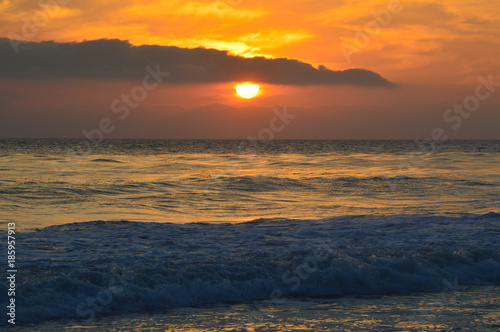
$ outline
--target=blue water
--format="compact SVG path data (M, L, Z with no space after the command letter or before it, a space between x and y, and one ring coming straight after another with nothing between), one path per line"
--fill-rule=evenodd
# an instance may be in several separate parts
M246 141L200 141L110 140L78 154L73 153L78 147L78 140L2 140L0 151L0 205L4 233L7 221L16 223L18 272L16 297L19 323L37 323L60 318L91 321L100 316L171 310L179 307L245 303L257 300L280 301L297 298L328 298L441 291L454 285L500 286L500 141L453 141L440 143L431 154L411 141L275 141L254 146L252 151L240 148ZM6 302L7 284L1 284L2 307Z

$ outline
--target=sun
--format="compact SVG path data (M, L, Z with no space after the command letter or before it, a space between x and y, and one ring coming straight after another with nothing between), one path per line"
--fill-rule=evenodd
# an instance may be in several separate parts
M258 94L259 90L259 85L251 83L244 83L236 85L236 91L239 96L243 98L248 99L255 97Z

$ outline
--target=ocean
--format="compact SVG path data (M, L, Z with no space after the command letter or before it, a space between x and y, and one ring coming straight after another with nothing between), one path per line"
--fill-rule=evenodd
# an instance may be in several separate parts
M228 140L105 140L95 143L72 139L0 139L0 196L2 244L7 252L7 231L15 224L16 327L29 331L353 331L365 330L416 331L460 329L464 331L497 331L500 327L500 141L350 141L284 140L262 141ZM0 284L1 308L8 306L8 282Z

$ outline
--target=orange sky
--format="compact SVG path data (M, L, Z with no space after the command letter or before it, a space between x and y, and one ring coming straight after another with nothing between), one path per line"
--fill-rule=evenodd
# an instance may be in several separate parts
M17 1L5 0L0 2L0 36L23 36L22 29L27 20L39 24L38 32L26 40L34 41L51 40L68 42L105 38L127 39L134 45L147 44L174 45L185 47L201 46L226 50L245 56L261 55L301 59L315 65L323 64L332 69L359 67L370 69L393 81L419 83L453 83L470 81L480 74L500 72L497 59L500 49L500 27L497 23L500 16L500 7L495 1L402 1L397 6L388 1L286 0L242 0L200 1L168 0L158 1L136 0L97 1L93 0L42 0L46 5L40 6L38 1ZM339 47L343 42L353 45L356 35L375 19L372 14L387 10L393 6L400 8L381 29L370 36L369 43L351 56L349 63ZM43 15L49 18L45 24Z
M152 118L164 107L175 105L198 107L212 103L223 103L234 107L288 105L292 107L331 107L328 116L321 109L304 115L301 127L283 137L343 138L341 134L329 136L327 128L319 133L315 129L327 122L348 121L353 127L360 108L366 108L366 119L376 116L371 127L380 128L379 132L370 128L370 121L353 131L353 138L407 138L427 135L432 128L442 124L443 112L474 92L479 76L493 75L494 81L500 81L500 25L500 6L491 0L431 1L273 0L229 0L207 1L166 0L158 1L136 0L42 0L0 1L0 36L31 41L77 42L102 38L128 40L134 45L150 44L213 48L248 57L259 55L298 59L316 66L323 65L330 69L366 68L399 85L397 89L365 88L344 86L312 87L263 86L258 97L247 101L236 98L233 84L164 86L153 92L139 107L152 110ZM85 127L109 111L109 103L123 91L127 91L134 85L126 82L85 82L80 81L18 82L0 79L3 89L0 93L0 110L14 121L22 121L38 106L52 109L90 107L102 109ZM456 135L461 138L474 137L499 137L500 89L480 104L484 110L467 122L468 130ZM74 111L74 130L79 134L77 119L85 119L85 115ZM384 127L397 123L408 126L389 131ZM18 123L11 125L9 134L22 125ZM185 130L196 132L196 126ZM142 126L138 132L148 132ZM71 136L71 130L63 135Z

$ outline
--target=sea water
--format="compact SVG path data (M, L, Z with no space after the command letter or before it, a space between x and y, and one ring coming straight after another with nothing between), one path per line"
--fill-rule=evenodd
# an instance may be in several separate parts
M252 330L272 331L357 330L355 326L385 330L444 329L451 327L487 330L498 329L499 296L487 296L500 290L500 141L457 141L435 142L395 141L281 141L259 142L220 140L107 140L85 144L78 140L58 139L5 139L0 141L0 199L2 233L14 222L16 229L16 321L18 325L29 324L28 329L119 330ZM7 284L0 285L2 308L7 304ZM458 320L447 314L461 312L473 318ZM6 235L2 236L2 245L7 246Z

